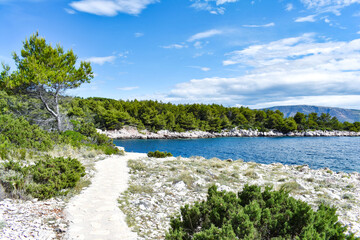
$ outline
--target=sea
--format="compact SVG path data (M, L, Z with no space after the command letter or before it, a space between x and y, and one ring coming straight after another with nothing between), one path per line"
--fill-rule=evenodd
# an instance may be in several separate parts
M135 152L146 153L157 150L170 152L175 156L189 157L194 156L201 156L209 159L214 157L223 160L229 159L238 160L240 159L247 162L253 162L266 164L279 163L290 165L302 165L307 164L311 169L328 168L337 172L360 172L360 137L225 137L223 138L191 139L136 139L114 140L115 145L125 147L126 152Z

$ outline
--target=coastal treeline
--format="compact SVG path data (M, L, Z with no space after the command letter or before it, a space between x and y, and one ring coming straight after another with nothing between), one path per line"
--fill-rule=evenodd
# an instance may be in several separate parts
M260 131L276 130L285 133L292 131L317 130L335 130L360 131L360 123L339 122L337 118L324 113L320 115L313 113L307 115L302 113L298 113L293 117L285 118L282 112L269 110L253 110L246 107L225 107L221 105L214 104L210 105L200 104L181 104L177 105L170 103L165 103L149 100L140 101L136 100L128 101L118 100L103 98L74 98L68 102L67 109L68 109L67 116L76 121L84 121L93 122L97 128L110 130L119 129L126 125L136 127L139 129L147 129L154 132L161 130L167 130L181 132L191 130L199 130L211 132L218 132L222 130L235 128L246 129L257 129Z

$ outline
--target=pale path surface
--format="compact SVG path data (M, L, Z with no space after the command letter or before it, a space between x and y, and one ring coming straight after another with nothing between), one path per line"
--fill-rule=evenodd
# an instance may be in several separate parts
M137 235L129 229L125 221L125 216L121 211L117 200L121 193L127 189L128 183L128 174L127 161L130 159L135 159L146 156L146 154L132 153L126 153L125 156L112 156L96 163L95 167L97 171L90 186L79 195L71 199L65 210L70 223L66 239L93 240L97 239L108 240L106 239L136 240Z

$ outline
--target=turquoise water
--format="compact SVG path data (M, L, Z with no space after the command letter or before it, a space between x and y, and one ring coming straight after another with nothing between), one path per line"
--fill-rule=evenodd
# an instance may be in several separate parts
M222 159L242 159L245 161L251 161L268 164L278 162L284 164L299 165L306 164L315 169L327 167L335 171L353 172L354 171L360 172L360 137L290 137L268 138L256 137L258 138L223 138L201 139L149 140L114 140L116 145L125 147L126 151L133 152L140 152L144 153L157 150L170 152L175 156L181 156L185 157L196 156L202 156L206 158L216 157Z

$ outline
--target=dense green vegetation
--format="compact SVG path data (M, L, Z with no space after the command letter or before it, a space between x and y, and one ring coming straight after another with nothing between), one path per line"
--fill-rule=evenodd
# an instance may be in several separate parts
M209 187L207 201L197 202L192 206L186 205L181 208L181 216L172 219L170 229L166 236L166 240L205 240L210 239L214 240L253 239L321 239L325 240L356 239L352 234L346 235L346 228L339 223L335 208L321 204L316 212L306 203L291 197L283 189L279 191L271 191L271 188L267 188L262 192L260 187L254 185L250 186L246 185L242 191L237 194L230 192L218 192L216 186Z
M164 158L174 156L169 152L161 152L157 150L154 152L148 152L147 156L149 157L160 158Z
M17 198L22 198L28 195L41 199L45 199L60 195L66 195L69 189L74 187L81 177L85 175L85 169L77 159L58 157L60 158L54 158L46 157L35 162L35 165L25 166L22 162L10 160L3 163L4 169L5 171L0 178L0 182L11 196Z
M118 149L114 145L111 139L102 134L99 134L92 123L77 123L73 130L68 130L62 133L45 131L35 124L31 124L23 117L16 117L12 114L0 115L0 159L9 159L13 158L22 159L26 159L26 152L32 152L36 153L49 151L53 149L55 145L69 145L75 148L86 147L90 149L99 149L108 154L118 153ZM25 156L19 158L17 153L22 151L24 152Z
M134 126L140 129L146 128L151 131L156 131L165 129L173 131L201 130L206 131L215 132L236 127L243 129L257 129L261 131L266 131L273 129L285 133L296 130L301 131L309 129L332 130L341 130L360 131L360 122L350 123L341 123L336 118L326 114L317 115L315 112L307 115L300 113L296 114L294 117L284 118L280 111L265 110L253 110L243 107L226 107L214 104L210 105L199 104L179 105L154 101L127 101L99 98L89 98L87 99L75 98L68 102L68 116L74 119L83 119L88 122L93 122L97 128L112 130L113 129L121 129L124 125Z

